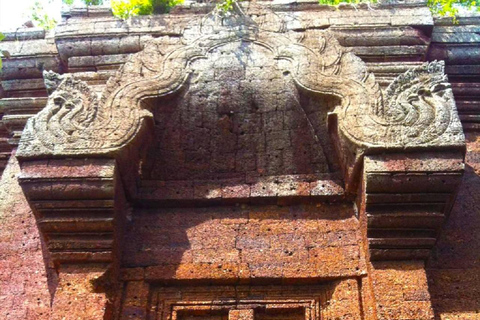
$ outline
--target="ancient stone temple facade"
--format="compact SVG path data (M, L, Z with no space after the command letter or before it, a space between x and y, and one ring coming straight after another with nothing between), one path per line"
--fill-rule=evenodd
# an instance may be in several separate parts
M11 31L2 46L12 54L3 64L1 92L3 177L0 182L0 313L3 319L281 320L480 319L480 211L477 200L480 189L478 128L480 104L480 16L434 20L424 2L410 1L334 9L311 2L280 3L244 2L225 13L207 3L176 7L171 14L119 21L105 8L73 9L51 35L35 29Z

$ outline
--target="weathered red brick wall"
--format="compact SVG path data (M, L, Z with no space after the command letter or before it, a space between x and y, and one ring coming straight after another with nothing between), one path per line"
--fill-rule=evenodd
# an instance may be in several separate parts
M79 319L98 320L107 320L112 319L113 312L112 307L113 302L112 293L107 291L113 287L110 282L109 275L104 265L71 265L59 268L59 280L52 306L51 313L51 320L75 320Z
M0 319L31 320L56 319L54 320L79 319L100 320L110 313L108 299L111 299L111 292L106 293L111 286L104 266L84 266L76 265L55 270L39 232L34 216L20 187L17 178L21 170L16 159L13 155L9 161L0 182Z
M414 319L459 320L480 319L480 217L479 196L480 144L475 133L470 133L465 180L455 205L426 268L423 262L376 262L366 269L358 232L359 226L351 205L334 204L281 206L263 205L199 208L156 209L134 208L125 242L122 277L125 281L125 294L104 274L105 266L69 266L54 270L45 251L33 216L17 182L18 165L12 157L0 183L0 319L108 319L117 313L129 319L145 314L149 299L162 288L184 298L198 296L198 290L214 291L213 285L229 284L217 290L240 292L239 286L248 282L261 285L268 281L282 286L275 294L284 291L293 292L291 278L300 277L303 290L322 280L332 286L321 309L326 319ZM254 117L250 109L234 116L226 109L218 118L207 111L192 113L190 102L184 100L175 113L165 107L156 113L158 141L163 141L150 154L154 162L144 163L143 176L149 179L189 179L196 169L199 178L211 175L232 177L260 169L260 176L273 174L326 172L330 149L316 143L298 111L279 108L266 112L264 117ZM93 12L92 17L75 16L58 34L58 40L43 40L44 34L31 38L33 31L26 38L38 44L21 46L4 65L0 94L3 98L0 165L9 157L8 151L20 135L24 120L44 107L46 94L37 61L46 61L45 68L75 73L100 90L116 69L126 61L130 53L140 51L146 38L161 34L175 43L190 15L175 17L154 17L152 21L139 19L136 27L109 17L97 22ZM308 28L320 29L330 26L342 44L351 48L367 62L384 87L399 73L425 59L429 47L434 49L430 59L447 59L447 68L465 129L477 130L478 83L478 48L464 42L475 22L463 21L461 28L467 35L451 38L452 28L449 23L428 37L433 22L426 7L416 8L409 2L405 8L367 10L305 11ZM205 289L161 287L162 282L184 284L212 285ZM165 124L157 122L170 116L176 120L189 111L194 117ZM263 298L271 297L272 291L260 293L257 285L250 290ZM16 35L8 41L12 47L26 35ZM105 31L114 28L119 33L106 40ZM204 156L214 154L215 161L203 164ZM168 185L158 193L173 192L178 200L176 191ZM460 41L454 51L443 44ZM215 99L221 98L233 104L219 89ZM171 153L171 146L182 146L178 154ZM220 132L209 131L213 124L219 124ZM258 140L258 132L266 135L268 141ZM238 99L235 109L242 108L243 99ZM190 130L172 132L179 126ZM262 109L275 104L259 103ZM230 194L239 193L239 189L230 188ZM235 70L226 69L223 78ZM217 136L212 146L209 136ZM264 187L259 193L270 195ZM66 69L60 70L60 58ZM271 319L266 315L259 315L260 319ZM286 146L294 150L289 153L284 150ZM205 150L194 148L206 144ZM349 277L342 280L332 280L337 277ZM293 126L292 117L300 124ZM377 23L372 27L372 15ZM318 153L323 147L326 154ZM321 106L329 108L327 101Z
M387 261L383 262L376 262L372 264L371 274L375 297L377 308L377 315L378 319L386 320L393 319L406 319L429 320L434 318L430 297L426 274L423 261Z
M155 142L142 169L144 179L163 180L220 179L233 178L243 180L247 177L269 176L276 175L325 173L338 170L339 164L333 160L334 149L327 137L326 126L321 126L322 134L315 133L303 109L318 109L318 123L326 123L327 112L334 109L335 103L326 99L308 97L299 93L289 72L282 73L281 62L276 61L269 50L254 44L246 45L234 43L211 50L209 60L199 60L192 63L192 68L196 70L189 88L173 99L164 101L152 108L155 118ZM269 91L264 91L264 84L268 83Z
M449 218L443 228L436 246L427 265L427 274L432 302L437 319L446 320L461 320L480 319L480 192L480 141L476 133L467 134L467 145L466 170L464 179L455 204Z
M231 283L253 282L267 278L278 279L277 283L293 278L316 280L365 274L365 262L360 246L359 225L351 204L332 204L320 203L316 205L305 205L283 206L272 205L262 206L244 205L225 207L148 209L135 209L124 242L123 267L143 267L146 280L190 280L204 282L219 281Z
M44 245L41 238L33 215L17 180L20 169L15 157L11 157L0 182L0 319L49 319L51 311L50 307L56 284L55 272L49 260L48 251L42 249Z
M446 320L461 320L480 319L480 195L478 191L480 187L480 141L475 133L467 134L468 150L466 158L466 170L464 180L451 213L442 230L440 236L430 258L426 263L401 261L397 262L381 262L373 263L372 278L378 314L378 319L425 319Z
M475 136L469 136L466 177L454 208L431 258L427 265L428 289L422 263L395 262L374 263L373 281L379 319L430 319L432 315L427 302L430 295L436 319L477 319L480 299L479 266L480 239L479 238L480 220L477 188L480 188L480 181L477 173L480 168L479 145ZM5 319L46 319L50 318L51 292L56 289L54 273L50 273L50 282L47 276L50 267L45 267L44 255L34 218L15 178L19 171L17 162L12 157L0 183L2 228L0 232L1 240L1 297L0 312ZM186 245L190 238L195 245L195 238L200 239L203 230L220 232L220 226L225 227L235 222L230 214L223 212L216 213L218 218L223 215L223 219L211 219L216 215L209 213L207 218L200 213L195 219L199 219L201 223L183 222L182 218L170 222L170 227L163 230L168 233L173 224L184 225ZM289 227L290 224L282 224L277 218L282 214L291 218L293 213L286 209L270 207L265 212L257 211L253 216L252 227L268 234L267 226L273 224L279 230ZM68 279L75 278L74 273L65 279L57 293L57 299L54 305L54 310L62 310L62 315L68 314L68 302L72 297L71 283ZM337 220L324 220L325 225L335 228L350 239L355 217ZM212 252L211 248L181 248L182 252L182 259L191 259L195 256L198 263ZM339 233L319 233L320 243L335 248ZM248 221L246 208L237 208L231 211L244 212L235 214L237 221ZM149 213L144 209L135 224L145 227ZM106 307L102 297L92 298L99 304L99 311ZM227 250L220 250L216 258L221 259L228 257ZM148 257L166 258L155 251ZM296 248L298 242L283 242ZM259 218L263 215L264 229L259 229L262 225ZM81 289L85 296L92 294L85 289ZM316 223L315 230L321 230L320 223ZM300 253L290 256L286 254L285 259L290 259ZM295 239L284 235L276 238ZM302 224L309 225L308 220L303 220ZM85 275L76 275L85 281ZM306 233L313 237L317 232ZM185 224L191 223L190 227L185 228ZM251 236L257 237L252 229ZM224 240L225 245L233 243ZM161 237L162 232L154 232ZM89 310L75 306L80 310ZM81 286L77 283L73 288ZM135 254L141 254L142 249ZM184 209L185 214L190 210ZM290 232L291 237L295 234Z

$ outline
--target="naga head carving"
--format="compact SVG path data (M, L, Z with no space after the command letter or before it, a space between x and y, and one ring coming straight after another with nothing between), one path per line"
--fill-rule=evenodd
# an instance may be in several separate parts
M385 93L385 99L388 105L383 114L375 115L383 118L386 125L398 127L402 136L395 138L404 145L416 146L429 143L445 134L444 142L463 141L463 135L460 129L451 87L445 74L443 62L434 61L408 71L397 78L387 89ZM450 132L446 132L450 128Z
M49 122L53 118L57 118L57 121L63 123L62 127L66 127L70 126L76 129L84 129L88 127L92 124L92 120L96 117L98 103L96 95L94 94L84 82L76 80L70 76L65 76L64 79L57 89L51 95L47 105L50 109L50 113L46 117L50 117Z

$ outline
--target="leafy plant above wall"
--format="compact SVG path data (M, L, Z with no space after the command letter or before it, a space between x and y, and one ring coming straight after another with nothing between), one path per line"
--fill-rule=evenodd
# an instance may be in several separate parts
M123 19L127 19L132 16L168 13L170 9L179 4L183 3L183 0L112 0L111 2L112 10L113 14L118 17Z
M1 53L0 56L0 71L2 68L2 62L1 58L3 57L3 53ZM0 34L0 41L2 41L5 37L5 35L1 33Z
M0 48L0 72L2 69L2 58L10 58L10 53L6 50L1 50ZM2 41L5 37L5 35L1 33L0 34L0 41Z
M103 4L103 0L82 0L83 3L88 6L93 5L101 5ZM69 5L73 5L75 1L76 0L62 0L63 3Z
M375 0L368 1L362 0L319 0L319 4L331 5L334 6L345 3L353 4L366 3L373 4L371 3L376 3L379 1Z
M218 11L219 10L225 13L233 10L234 6L237 2L236 0L225 0L219 2L216 7Z
M38 0L34 2L34 3L30 10L30 18L35 24L35 25L44 29L47 30L53 29L57 25L57 21L53 18L51 16L44 7L43 3Z
M132 16L141 15L147 15L152 14L153 10L151 4L150 6L149 0L131 0L127 1L121 0L112 0L111 3L112 11L114 15L122 19L127 19Z
M127 19L133 16L168 13L173 7L184 2L184 0L110 0L113 14L122 19ZM455 17L462 9L475 10L480 11L479 0L427 0L427 4L434 15L447 16ZM48 30L54 28L57 22L56 20L50 17L44 9L40 0L37 0L31 10L31 18L38 26ZM318 0L320 4L331 5L335 6L343 3L354 4L364 3L373 4L380 0ZM241 0L217 0L217 10L221 12L226 13L233 10L235 4ZM92 6L104 4L104 0L79 0L88 6ZM76 0L61 0L68 5L73 5Z
M435 15L456 17L461 9L474 10L480 11L480 6L477 0L427 0L427 4L431 11ZM343 3L356 4L362 3L366 3L370 4L378 2L378 0L319 0L319 4L332 5L338 5Z
M449 16L453 17L457 15L460 9L475 10L480 12L480 6L477 0L428 0L427 4L432 12L432 13L443 16Z

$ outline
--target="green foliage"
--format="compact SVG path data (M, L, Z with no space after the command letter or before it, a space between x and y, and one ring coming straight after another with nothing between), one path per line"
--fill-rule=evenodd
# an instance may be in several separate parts
M232 11L236 2L236 0L226 0L219 2L216 6L217 10L218 10L221 12L226 13Z
M185 1L183 0L150 0L151 4L152 2L153 12L155 14L161 14L170 12L171 9L177 5L181 4Z
M379 1L375 0L370 1L366 0L319 0L319 2L320 4L333 5L333 6L338 5L342 3L345 3L358 4L363 2L368 3L375 3Z
M131 16L135 16L141 14L141 13L147 15L153 13L153 9L148 0L132 0L128 1L120 0L112 0L111 2L112 10L113 14L118 17L122 19L127 19Z
M52 19L44 8L41 2L37 0L31 8L30 18L37 26L47 30L53 29L56 26L57 22L53 17Z
M458 13L460 8L464 8L470 10L475 9L480 12L480 6L476 0L428 0L427 4L433 13L438 15L455 17Z
M170 9L179 4L183 3L183 0L112 0L111 2L112 10L114 15L123 19L127 19L132 16L168 13Z
M103 0L81 0L86 6L95 5L101 5L103 4ZM69 6L73 5L75 1L76 0L62 0L63 3Z
M0 32L0 41L2 41L5 37L5 35ZM4 54L0 54L0 72L2 68L2 62L1 58L3 55Z
M478 2L480 0L427 0L427 4L433 14L444 16L448 16L455 17L458 13L460 8L470 9L475 9L480 12L480 6ZM319 4L334 5L338 5L342 3L346 3L357 4L362 2L369 3L376 3L378 0L367 1L369 0L319 0Z
M91 5L95 6L97 5L101 5L103 4L103 0L82 0L87 6L91 6Z

